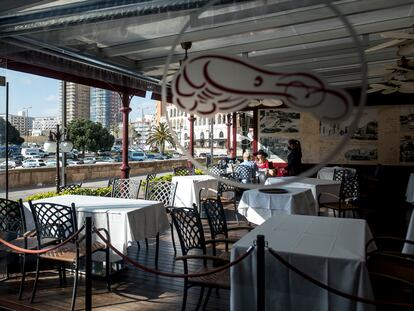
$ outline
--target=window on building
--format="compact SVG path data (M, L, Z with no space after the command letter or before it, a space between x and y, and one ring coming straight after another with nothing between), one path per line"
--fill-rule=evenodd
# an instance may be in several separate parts
M222 119L220 113L217 117L217 124L221 124Z
M219 138L224 138L224 134L223 131L220 131L219 134Z
M203 125L206 125L207 123L207 119L205 118L203 118Z
M186 133L184 133L184 140L188 140L188 134Z

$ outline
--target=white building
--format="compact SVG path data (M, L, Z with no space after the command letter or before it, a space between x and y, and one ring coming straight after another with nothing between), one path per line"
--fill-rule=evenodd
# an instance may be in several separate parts
M56 130L56 127L59 122L59 118L55 116L56 117L35 117L33 123L32 137L33 136L37 136L46 135L48 134L50 130Z
M9 113L8 120L20 133L20 135L24 136L25 135L29 135L29 134L33 127L33 122L34 118L32 117L26 117L26 115L24 111L20 111L19 110L18 115L14 115L10 114ZM6 119L6 115L4 114L0 114L0 118Z
M138 135L135 138L133 142L138 145L142 147L146 146L146 141L148 138L150 132L153 125L155 125L155 119L156 119L154 115L145 115L144 117L138 118L134 121L131 125L135 131Z
M166 109L172 128L178 136L180 144L186 148L189 146L189 115L186 113L178 109L173 105L168 105ZM194 123L195 147L198 152L209 152L211 147L210 145L211 137L211 119L195 116L196 119ZM226 154L227 126L226 127L227 119L227 115L219 113L214 116L213 133L213 142L214 154Z

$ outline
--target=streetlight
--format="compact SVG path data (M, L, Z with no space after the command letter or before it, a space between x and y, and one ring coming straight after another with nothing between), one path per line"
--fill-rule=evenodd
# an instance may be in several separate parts
M29 148L28 138L29 130L29 122L28 113L29 109L32 109L32 107L24 107L21 109L26 111L25 118L25 125L26 143Z
M59 156L60 150L62 153L66 152L70 152L73 148L73 143L69 139L65 137L65 130L62 132L60 132L59 125L56 125L56 132L50 131L49 138L44 144L44 150L47 152L56 152L56 192L59 193L60 191L60 182L59 161Z

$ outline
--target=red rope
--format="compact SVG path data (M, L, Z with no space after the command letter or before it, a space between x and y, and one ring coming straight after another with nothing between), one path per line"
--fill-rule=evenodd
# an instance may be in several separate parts
M84 228L84 226L82 226L82 227L69 237L63 242L55 246L49 248L37 250L31 250L19 247L0 238L0 243L1 243L18 253L33 254L41 254L49 252L55 250L68 243L72 240L82 232Z
M306 280L314 284L319 287L324 289L337 295L351 300L368 304L377 305L391 306L407 308L414 308L414 304L395 303L391 302L374 300L368 299L362 297L354 296L350 294L346 293L334 288L332 288L325 284L313 278L304 272L300 270L286 261L283 257L276 253L273 249L269 248L269 252L279 261L290 270L296 273L302 277Z
M104 242L109 247L118 255L124 260L128 262L134 266L146 272L152 273L158 275L169 277L184 278L188 278L201 277L217 273L225 270L237 264L247 257L253 251L253 247L247 250L244 254L240 256L235 260L225 265L215 269L212 269L207 272L187 274L181 274L166 272L154 269L143 265L137 262L126 256L112 245L108 240L104 238L100 232L96 231L96 233Z

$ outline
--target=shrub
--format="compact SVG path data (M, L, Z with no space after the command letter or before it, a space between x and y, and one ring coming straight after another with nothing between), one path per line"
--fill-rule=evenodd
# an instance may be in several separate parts
M109 196L111 193L111 187L104 187L102 188L98 188L94 189L88 188L79 188L71 190L66 190L59 193L57 193L53 191L35 194L27 197L25 201L33 200L32 201L51 197L55 196L66 195L80 195L101 196Z

